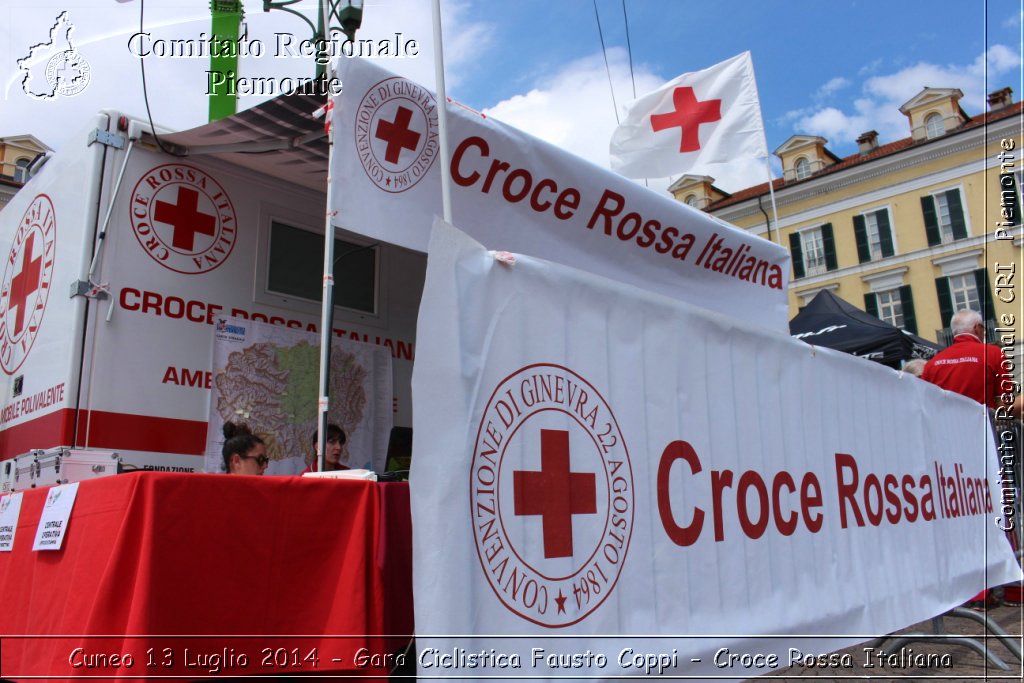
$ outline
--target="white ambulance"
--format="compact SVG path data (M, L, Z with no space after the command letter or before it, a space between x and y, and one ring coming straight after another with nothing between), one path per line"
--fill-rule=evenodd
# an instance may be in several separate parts
M256 168L270 163L269 175L210 154L188 155L177 137L151 135L148 124L114 112L103 112L47 162L0 212L0 249L5 255L0 314L0 460L60 446L118 452L127 466L168 471L203 471L211 381L211 353L215 323L231 317L320 332L327 143L322 136L266 158L247 148ZM424 254L338 230L336 240L334 335L387 347L393 357L395 426L411 426L410 380L415 348L415 322L425 267ZM277 116L277 139L292 138L282 106L297 106L307 120L318 104L296 96L290 105L281 100L248 112L251 120Z

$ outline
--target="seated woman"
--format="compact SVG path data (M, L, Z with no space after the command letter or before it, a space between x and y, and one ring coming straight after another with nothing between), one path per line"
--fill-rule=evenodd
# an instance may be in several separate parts
M232 474L263 475L269 461L264 443L259 437L252 433L247 425L228 422L223 425L223 434L225 439L222 451L226 472Z
M326 446L324 458L325 464L325 471L348 470L349 467L341 463L341 454L347 439L345 432L336 424L328 423L326 433ZM318 430L312 434L312 443L314 452L318 455ZM318 457L317 457L303 473L318 471Z

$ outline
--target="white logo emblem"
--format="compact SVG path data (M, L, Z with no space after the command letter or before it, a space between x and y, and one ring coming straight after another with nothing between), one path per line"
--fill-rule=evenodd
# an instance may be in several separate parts
M68 20L66 11L59 15L49 33L49 41L37 44L29 48L28 55L16 62L23 74L22 85L24 92L35 99L53 99L59 96L69 97L79 94L87 87L91 79L91 68L87 60L75 50L70 37L75 28Z

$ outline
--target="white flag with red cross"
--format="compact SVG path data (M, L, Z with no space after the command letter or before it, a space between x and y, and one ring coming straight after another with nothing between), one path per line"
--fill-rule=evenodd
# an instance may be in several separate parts
M682 75L631 104L626 117L612 135L610 149L612 169L627 177L663 177L676 174L706 172L712 166L768 157L762 119L750 52L744 53L703 70Z

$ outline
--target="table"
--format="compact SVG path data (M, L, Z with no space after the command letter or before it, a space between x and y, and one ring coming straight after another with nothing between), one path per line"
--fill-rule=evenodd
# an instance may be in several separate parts
M404 646L413 629L411 578L411 524L407 484L329 479L142 472L82 481L61 551L32 552L32 544L47 489L25 491L13 552L0 554L0 676L10 680L26 676L204 676L320 673L345 670L379 674L393 662L387 656Z

